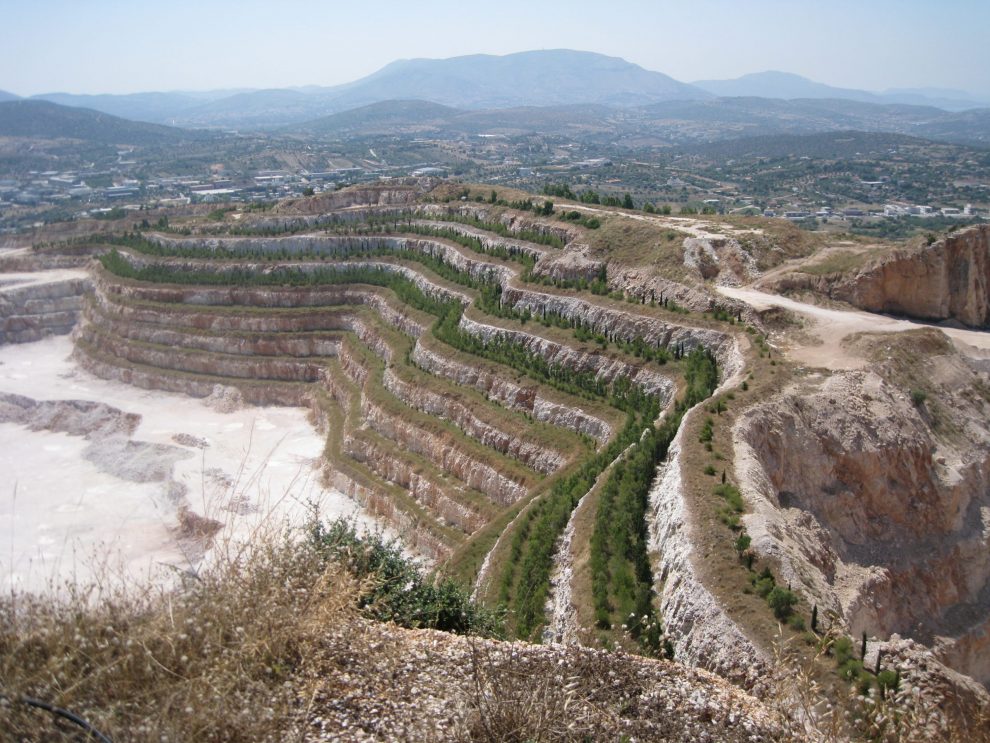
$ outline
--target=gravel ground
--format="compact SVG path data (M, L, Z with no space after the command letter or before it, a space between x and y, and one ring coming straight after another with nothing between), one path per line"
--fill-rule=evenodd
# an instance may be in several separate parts
M569 646L500 642L455 636L428 630L402 630L392 626L361 622L348 625L328 635L319 653L310 659L309 726L306 741L583 740L670 741L779 741L782 734L769 710L761 702L712 674L671 662Z

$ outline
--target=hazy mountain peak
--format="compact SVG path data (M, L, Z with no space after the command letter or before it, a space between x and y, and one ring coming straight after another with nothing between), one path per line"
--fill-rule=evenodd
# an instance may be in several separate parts
M577 103L595 103L619 106L639 105L666 100L694 100L710 97L706 93L658 72L650 71L620 58L582 51L560 49L530 51L504 55L470 55L445 59L413 59L396 61L367 77L347 86L335 102L349 107L382 100L417 98L455 107L476 109L533 105L563 105Z

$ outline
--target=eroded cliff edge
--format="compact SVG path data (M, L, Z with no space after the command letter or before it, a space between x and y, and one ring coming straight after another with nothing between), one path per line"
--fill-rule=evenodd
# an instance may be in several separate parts
M990 682L990 438L985 426L990 410L990 380L934 329L894 335L866 335L853 340L872 361L869 370L805 373L786 388L742 414L734 428L735 468L752 512L743 519L757 551L779 563L782 576L854 636L864 633L884 640L897 633L928 645L945 664L986 684Z

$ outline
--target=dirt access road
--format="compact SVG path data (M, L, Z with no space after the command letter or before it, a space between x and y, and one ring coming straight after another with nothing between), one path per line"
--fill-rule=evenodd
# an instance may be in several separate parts
M862 311L829 309L745 287L737 288L720 286L716 289L725 296L744 302L759 311L777 307L793 312L809 321L804 333L791 336L787 350L788 356L809 366L840 370L860 368L866 363L865 359L852 353L842 342L850 334L866 332L901 332L926 327L936 327L950 338L961 353L970 357L990 360L990 332L941 327Z

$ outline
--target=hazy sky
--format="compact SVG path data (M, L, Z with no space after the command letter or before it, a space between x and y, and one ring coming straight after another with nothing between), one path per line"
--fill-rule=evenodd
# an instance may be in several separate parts
M607 2L603 0L417 0L368 2L327 0L0 0L0 88L24 95L46 92L111 93L162 90L331 85L359 78L396 59L484 53L501 54L532 49L571 48L616 55L684 81L730 77L770 69L790 71L833 85L879 90L890 87L952 87L990 95L990 2L986 0L816 0L667 0Z

